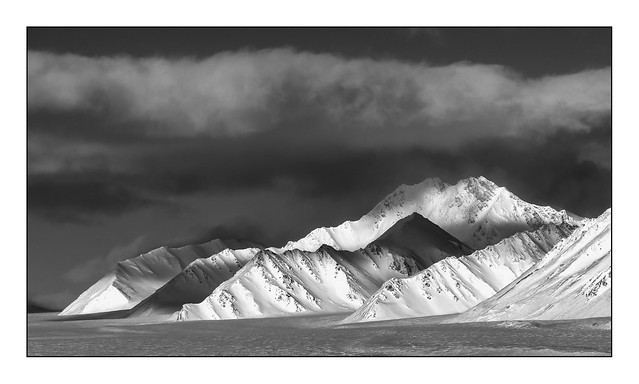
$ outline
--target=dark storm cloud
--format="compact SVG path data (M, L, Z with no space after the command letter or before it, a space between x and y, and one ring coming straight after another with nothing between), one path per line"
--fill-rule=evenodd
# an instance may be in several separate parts
M612 172L609 164L612 156L611 139L611 128L608 123L587 132L558 132L542 139L531 138L527 140L505 139L497 141L480 141L471 146L458 157L457 162L464 164L461 175L468 176L482 174L500 185L505 186L526 201L567 209L582 216L595 217L611 206L612 196ZM587 158L591 148L596 148L602 161L592 161Z
M239 191L266 190L286 191L310 198L328 198L346 201L364 193L377 192L374 196L379 199L402 183L417 183L427 177L439 177L452 184L462 177L483 175L514 192L527 201L563 207L581 215L592 216L610 206L611 194L610 188L611 170L609 166L611 129L605 126L586 132L556 132L551 135L479 140L454 150L425 148L417 145L402 147L352 149L332 143L316 143L299 140L298 145L278 145L278 137L257 137L240 140L192 139L174 140L160 146L153 144L154 150L141 148L128 159L138 170L132 173L126 164L122 169L130 174L113 174L100 171L81 173L63 173L66 177L37 175L30 178L29 191L29 209L53 211L62 217L65 212L104 213L119 214L153 204L163 204L185 195L219 193L232 194ZM244 235L259 237L264 234L250 232ZM241 234L242 224L232 227ZM596 153L600 161L593 161L592 153ZM370 208L377 201L370 200Z
M430 41L436 45L443 45L446 41L445 36L446 30L443 28L421 27L413 27L402 30L403 34L404 34L410 38L426 37Z
M603 124L587 132L568 132L560 131L544 136L530 134L526 137L477 140L455 150L423 148L418 145L396 148L349 150L336 146L313 148L302 144L297 150L285 149L274 151L270 145L240 151L231 147L227 152L218 147L216 154L225 161L214 164L204 151L190 151L193 157L207 163L208 174L199 172L195 160L191 166L173 172L182 176L189 175L198 181L188 184L197 187L188 192L203 190L232 191L244 188L284 188L308 197L347 200L371 190L378 191L381 197L403 183L417 183L427 177L439 177L452 184L463 177L483 175L503 186L507 187L524 199L536 203L553 205L571 210L580 215L595 216L611 205L611 169L608 162L611 157L611 127ZM592 161L589 155L595 147L601 161ZM157 172L167 171L167 167L162 166ZM159 180L167 180L171 177L158 177Z
M401 130L418 128L431 134L430 146L455 146L479 137L501 137L520 134L531 129L542 130L557 129L588 130L589 122L610 112L610 68L583 71L570 74L528 79L503 66L459 63L436 67L390 60L348 59L328 54L314 54L285 49L216 54L206 59L179 59L112 57L94 58L36 52L29 52L29 112L75 112L95 114L135 128L153 126L153 131L143 133L161 136L238 136L277 129L291 121L291 115L307 119L311 116L325 125L344 130ZM297 129L302 132L319 127L299 125ZM485 122L480 129L468 129L478 121Z
M99 171L89 171L85 172L58 172L51 174L30 175L28 179L27 192L27 207L29 211L41 213L52 220L77 222L92 218L96 215L108 215L119 214L153 205L169 206L167 202L148 197L131 186L134 182L125 180L124 178Z

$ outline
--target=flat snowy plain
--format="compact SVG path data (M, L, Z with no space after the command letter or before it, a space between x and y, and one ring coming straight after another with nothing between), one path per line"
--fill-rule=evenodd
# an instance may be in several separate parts
M53 314L28 314L28 356L35 356L559 356L611 356L611 318L553 321L508 321L479 323L441 324L444 320L450 321L455 315L438 316L343 325L339 323L346 315L301 316L282 318L158 323L147 323L134 319L61 320Z

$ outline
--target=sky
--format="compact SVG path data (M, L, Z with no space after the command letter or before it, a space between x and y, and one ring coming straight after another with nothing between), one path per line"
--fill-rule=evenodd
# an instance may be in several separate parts
M463 177L483 175L529 202L564 209L585 217L595 217L612 205L611 28L286 28L29 28L27 32L27 169L28 299L50 308L62 308L120 261L163 245L178 246L223 237L246 238L276 247L300 238L318 226L330 226L358 218L401 184L413 184L434 176L452 184Z

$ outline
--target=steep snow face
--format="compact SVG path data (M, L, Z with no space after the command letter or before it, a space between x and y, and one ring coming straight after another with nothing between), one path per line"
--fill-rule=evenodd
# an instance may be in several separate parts
M336 227L324 227L315 229L304 238L294 242L290 242L282 249L287 250L296 249L315 252L321 245L328 245L335 249L351 251L362 248L378 238L399 220L414 213L418 213L475 250L497 242L517 232L533 230L542 225L552 223L559 224L569 218L564 211L558 212L549 207L542 207L524 202L506 189L498 186L483 177L460 180L456 185L449 185L436 178L426 180L419 184L411 186L403 185L389 195L370 212L356 221L348 221Z
M458 313L465 311L490 297L514 280L538 261L556 244L571 234L578 226L567 223L563 223L559 225L548 224L533 232L521 232L467 256L445 258L414 276L401 279L392 279L367 300L365 304L345 320L345 322L357 322Z
M250 248L238 250L227 249L222 251L207 258L199 258L187 265L180 273L151 295L133 308L128 316L142 316L156 314L170 314L180 309L183 304L200 302L210 295L217 286L230 278L245 265L259 252L260 248Z
M611 213L610 209L595 219L586 220L583 226L554 248L533 267L494 296L452 321L533 320L546 320L570 319L611 316Z
M150 295L178 274L190 263L196 259L209 256L230 247L246 248L255 244L247 242L234 240L214 240L207 243L176 248L162 247L136 257L119 262L114 270L106 275L83 293L60 313L60 315L73 315L112 311L131 308Z

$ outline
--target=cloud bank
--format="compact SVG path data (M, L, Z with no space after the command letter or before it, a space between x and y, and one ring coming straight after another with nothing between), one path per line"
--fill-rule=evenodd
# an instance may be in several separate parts
M434 66L389 60L348 59L330 54L314 54L285 49L220 53L205 59L179 58L88 57L32 51L28 53L28 112L85 113L101 116L116 125L126 125L131 130L144 130L144 134L162 137L207 135L213 137L229 136L234 137L288 127L303 132L325 128L343 131L420 130L432 133L430 144L454 146L481 137L506 137L532 130L544 132L562 129L577 131L589 129L591 123L611 112L611 68L605 68L531 79L524 78L506 67L461 62L444 66Z
M529 79L506 67L463 62L441 66L382 59L348 59L332 54L316 54L286 49L220 53L205 59L183 58L92 57L31 51L28 58L28 207L52 220L78 222L108 215L125 215L140 208L178 210L184 197L214 193L230 195L244 191L288 191L309 199L332 199L345 201L373 190L382 195L402 183L414 183L435 175L453 183L461 177L484 175L506 186L519 186L536 202L557 204L587 216L609 207L611 163L611 72L610 67ZM371 196L370 205L382 197ZM557 185L571 186L559 191Z

